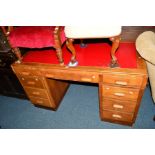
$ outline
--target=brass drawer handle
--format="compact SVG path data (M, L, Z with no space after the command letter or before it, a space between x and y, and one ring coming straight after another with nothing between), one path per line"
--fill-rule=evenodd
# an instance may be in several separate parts
M41 100L37 100L36 103L42 104L45 103Z
M116 96L122 97L126 95L123 93L114 93L115 97Z
M114 104L113 107L116 108L123 109L123 105Z
M41 93L39 92L32 92L33 95L39 95Z
M45 74L46 77L54 78L54 75L49 73Z
M30 73L28 72L21 72L22 75L30 75Z
M36 82L30 81L28 81L27 84L34 85L35 83Z
M89 82L93 81L89 78L81 78L82 81L89 81L87 82L91 81Z
M116 114L112 114L112 117L121 119L123 117L120 115Z
M115 84L123 85L127 85L127 82L123 81L116 81Z

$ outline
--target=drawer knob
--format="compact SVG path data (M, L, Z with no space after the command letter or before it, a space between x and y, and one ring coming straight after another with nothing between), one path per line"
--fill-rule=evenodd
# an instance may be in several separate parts
M123 105L114 104L113 107L116 108L123 109Z
M114 93L114 95L122 97L126 95L123 93Z
M116 81L115 84L123 85L127 85L127 82L123 81Z
M94 79L97 77L94 75L91 77Z
M24 81L25 79L22 77L21 79Z
M116 114L112 114L112 117L121 119L123 117L120 115Z

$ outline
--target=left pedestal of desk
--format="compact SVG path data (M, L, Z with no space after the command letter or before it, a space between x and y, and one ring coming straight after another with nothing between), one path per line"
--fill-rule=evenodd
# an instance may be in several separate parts
M69 85L67 82L60 81L52 79L51 79L41 76L39 69L39 68L31 66L32 65L14 64L13 63L12 68L18 78L24 89L27 95L31 102L35 105L41 106L55 110L57 109L61 101L61 100L65 94L67 89Z

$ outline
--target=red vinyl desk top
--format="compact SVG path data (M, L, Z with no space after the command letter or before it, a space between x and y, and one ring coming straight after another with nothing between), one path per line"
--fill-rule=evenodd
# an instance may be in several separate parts
M93 66L104 67L108 67L111 59L110 55L111 45L110 45L107 43L89 43L85 48L81 48L79 44L75 44L75 48L77 55L77 59L79 63L78 65L81 66ZM135 44L133 43L120 43L120 45L116 53L116 57L117 57L120 68L137 68L137 60ZM56 56L56 52L55 49L49 49L43 50L37 49L39 50L31 50L25 54L23 58L23 62L32 62L50 64L59 64L58 60ZM63 45L62 49L63 53L64 61L66 66L69 62L71 57L71 53L67 50L66 45Z

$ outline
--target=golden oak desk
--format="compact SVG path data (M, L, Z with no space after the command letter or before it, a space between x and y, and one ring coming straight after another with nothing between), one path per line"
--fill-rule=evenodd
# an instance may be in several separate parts
M96 83L99 85L99 108L100 116L101 120L130 125L132 125L135 121L140 104L147 81L147 73L146 66L144 60L137 56L137 68L123 68L93 67L79 66L71 68L71 67L55 65L50 64L36 63L20 63L22 64L14 63L12 66L13 71L14 71L22 85L28 96L31 102L36 105L40 105L46 107L56 110L62 99L69 85L68 81L74 81Z

